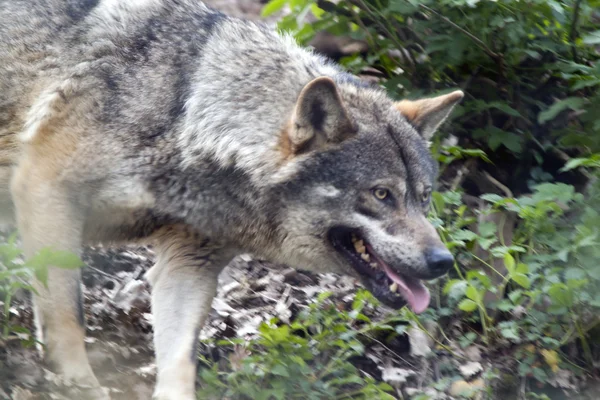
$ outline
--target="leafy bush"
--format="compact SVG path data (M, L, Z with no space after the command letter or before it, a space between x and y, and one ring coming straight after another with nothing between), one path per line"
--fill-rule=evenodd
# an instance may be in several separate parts
M369 53L352 55L339 60L355 73L363 73L367 66L395 98L416 97L460 86L468 95L456 113L450 129L467 143L499 152L497 157L523 159L519 166L528 174L531 168L543 163L544 156L555 146L566 148L581 146L597 152L600 145L600 120L596 117L600 109L600 57L597 50L599 43L600 1L501 0L497 1L457 0L434 1L400 0L345 0L335 3L328 0L272 0L264 9L265 16L288 5L292 12L279 22L279 29L292 32L301 43L308 44L317 32L324 30L365 42L369 45ZM316 21L308 24L307 15L313 15Z
M234 348L231 355L224 365L204 359L205 366L200 373L202 387L198 394L201 399L220 399L224 398L247 399L331 399L345 398L366 399L370 398L385 399L395 399L390 393L392 387L360 373L357 367L351 363L351 358L364 354L364 342L374 332L383 330L396 333L390 323L399 318L393 317L385 321L373 322L360 311L364 306L378 303L369 293L362 291L357 295L350 312L342 312L326 299L332 293L324 293L289 325L282 325L275 319L261 325L259 338L248 342L243 340L221 341L217 345Z
M0 244L0 304L2 307L2 312L0 315L0 342L8 339L10 334L14 332L23 333L27 336L28 332L21 327L11 325L11 307L13 298L20 289L25 289L32 290L31 281L35 275L35 271L27 266L23 265L20 248L16 244L16 235L12 235L5 243Z
M21 249L16 242L17 235L13 233L5 242L0 244L0 304L2 308L0 315L0 342L8 340L11 334L15 334L26 345L32 344L33 340L27 328L11 323L11 308L14 297L18 291L24 289L35 293L36 291L33 285L34 279L37 279L45 285L48 278L48 266L52 265L60 268L73 269L82 267L83 263L77 255L69 252L52 250L48 247L41 250L28 260L24 261Z

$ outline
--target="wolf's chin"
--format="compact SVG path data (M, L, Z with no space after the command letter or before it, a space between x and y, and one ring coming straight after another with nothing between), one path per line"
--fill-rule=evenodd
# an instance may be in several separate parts
M428 290L419 279L397 272L385 263L374 251L357 229L342 227L335 227L330 230L329 239L334 249L343 256L358 273L367 289L377 298L385 304L394 308L400 308L407 304L416 313L421 313L426 310L430 302L430 295Z

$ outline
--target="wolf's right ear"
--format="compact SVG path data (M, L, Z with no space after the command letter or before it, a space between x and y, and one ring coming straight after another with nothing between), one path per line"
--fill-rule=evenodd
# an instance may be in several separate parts
M464 96L463 91L457 90L448 94L435 97L417 100L405 100L395 103L395 108L402 113L405 117L417 130L425 140L431 139L437 129L449 115L455 105L459 103Z
M288 153L297 154L313 150L328 144L339 143L355 134L357 129L344 106L334 81L328 77L319 77L308 83L302 90L297 100L290 125L284 134L288 142Z

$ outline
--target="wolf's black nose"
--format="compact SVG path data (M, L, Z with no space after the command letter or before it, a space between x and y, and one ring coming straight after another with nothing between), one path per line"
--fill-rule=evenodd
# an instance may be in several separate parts
M445 248L439 248L437 247L428 249L425 253L425 257L428 267L432 274L439 276L444 274L452 267L454 263L454 259L451 253Z

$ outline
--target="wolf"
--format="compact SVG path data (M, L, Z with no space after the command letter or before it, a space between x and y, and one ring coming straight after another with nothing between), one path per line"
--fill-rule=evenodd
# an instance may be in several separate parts
M238 254L250 253L262 259L312 271L345 274L358 278L380 301L397 309L407 304L417 313L427 309L430 297L422 281L442 276L453 264L453 258L426 217L437 172L427 143L464 94L459 90L427 99L394 101L381 88L368 85L331 62L261 24L228 17L195 0L0 0L0 203L4 215L15 219L27 257L47 247L78 253L84 244L153 244L158 260L146 276L152 287L157 380L153 398L164 400L191 400L195 398L195 349L198 333L210 309L220 271ZM90 367L84 345L84 314L81 303L80 271L50 267L47 285L35 282L34 308L37 334L49 365L86 393L78 398L109 399Z

